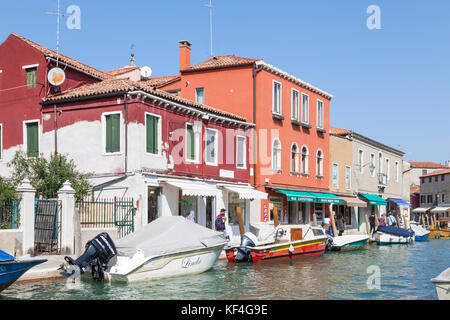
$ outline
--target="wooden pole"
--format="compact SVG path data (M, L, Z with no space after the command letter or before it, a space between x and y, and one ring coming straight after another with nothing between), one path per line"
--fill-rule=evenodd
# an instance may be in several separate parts
M317 221L316 215L314 210L314 206L312 206L311 209L313 216L313 222L314 226L318 227L316 226L318 226Z
M245 231L243 219L241 209L238 205L238 207L236 207L236 212L238 220L240 234L242 238L243 234L244 236Z
M273 209L274 224L274 228L276 228L279 224L278 214L276 206L274 206Z

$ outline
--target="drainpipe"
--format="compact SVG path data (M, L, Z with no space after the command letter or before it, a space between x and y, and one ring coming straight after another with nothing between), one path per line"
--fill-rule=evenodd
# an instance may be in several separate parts
M253 168L254 184L256 187L256 159L257 155L256 148L256 65L257 64L253 63L252 71L253 77L253 122L255 126L253 130L253 139L254 143L253 150L253 162L254 160Z
M128 171L128 109L127 98L127 94L124 94L124 101L125 119L125 169L124 167L125 175Z

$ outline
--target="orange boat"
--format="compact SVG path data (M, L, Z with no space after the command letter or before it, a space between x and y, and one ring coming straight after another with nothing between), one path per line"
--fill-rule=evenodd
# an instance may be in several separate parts
M450 233L449 224L450 218L442 218L440 219L435 221L432 228L429 228L430 233L429 237L432 238L438 239L442 237L450 237Z

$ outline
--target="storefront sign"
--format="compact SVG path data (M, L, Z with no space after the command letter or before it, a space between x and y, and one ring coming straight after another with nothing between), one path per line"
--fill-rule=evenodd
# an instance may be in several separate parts
M230 178L234 178L234 171L228 170L226 170L220 169L220 172L219 173L220 177Z
M291 201L306 202L314 202L314 200L316 199L312 198L297 196L287 196L287 201Z

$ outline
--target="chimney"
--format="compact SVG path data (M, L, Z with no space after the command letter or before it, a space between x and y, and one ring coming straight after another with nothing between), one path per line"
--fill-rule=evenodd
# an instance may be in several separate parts
M179 71L184 70L190 68L190 60L191 48L191 44L190 42L186 40L181 40L183 41L179 41L180 46L179 49Z

